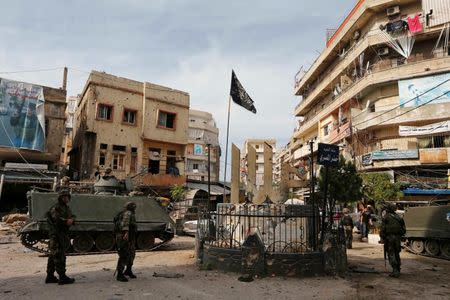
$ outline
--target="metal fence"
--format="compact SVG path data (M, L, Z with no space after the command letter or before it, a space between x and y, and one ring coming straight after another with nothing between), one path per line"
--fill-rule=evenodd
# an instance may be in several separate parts
M278 252L285 253L309 253L314 251L317 246L318 229L319 219L318 213L314 214L311 206L305 205L289 205L281 204L259 205L252 204L246 205L222 204L217 204L217 211L204 213L200 214L198 222L199 235L204 239L205 243L214 246L224 248L240 249L248 235L254 233L258 234L265 247L266 252L274 253Z

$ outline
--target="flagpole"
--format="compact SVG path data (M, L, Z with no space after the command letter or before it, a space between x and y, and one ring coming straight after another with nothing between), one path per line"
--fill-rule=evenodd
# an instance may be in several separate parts
M227 167L228 150L229 132L230 117L231 99L231 94L229 97L228 109L227 126L226 142L225 155L224 178L223 193L223 200L225 204L225 202L226 181ZM231 198L230 200L231 203ZM230 196L231 197L231 193Z

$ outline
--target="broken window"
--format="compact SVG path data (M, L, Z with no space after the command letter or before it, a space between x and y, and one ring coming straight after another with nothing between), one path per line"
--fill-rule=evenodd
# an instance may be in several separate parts
M131 150L130 168L130 172L136 172L137 168L137 149L136 147L132 147Z
M100 145L100 149L103 150L107 150L108 146L109 145L101 143Z
M104 104L99 104L97 110L97 119L111 121L112 119L113 106Z
M123 154L113 154L112 167L113 170L122 170L124 169L124 165L125 155Z
M149 148L149 153L150 155L148 165L148 172L152 174L159 174L160 170L160 155L161 149L155 148Z
M123 116L123 120L122 118L123 123L129 124L131 125L135 125L136 123L136 114L137 114L136 110L124 109Z
M112 150L115 151L126 151L126 146L117 145L113 145L113 146Z
M106 163L106 154L104 152L100 152L99 157L99 166L104 166Z
M175 122L176 114L162 111L159 111L158 118L158 127L173 129L175 128Z

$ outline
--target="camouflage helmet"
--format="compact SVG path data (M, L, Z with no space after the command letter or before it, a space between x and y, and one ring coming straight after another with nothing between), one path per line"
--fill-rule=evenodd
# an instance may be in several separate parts
M125 205L125 209L127 210L134 211L136 209L136 205L135 202L131 201L128 201Z
M350 212L348 208L343 208L342 211L343 214L348 214Z
M71 196L70 191L66 189L61 189L58 193L58 200L61 200L64 196L68 196L70 198Z

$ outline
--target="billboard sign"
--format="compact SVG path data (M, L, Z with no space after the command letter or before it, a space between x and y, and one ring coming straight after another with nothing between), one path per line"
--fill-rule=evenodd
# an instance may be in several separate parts
M194 155L202 155L203 153L202 145L200 144L194 144Z
M0 147L21 148L41 151L45 151L45 133L44 98L42 86L9 80L0 78Z
M318 164L326 166L337 166L339 161L339 147L336 145L320 143L318 145Z
M378 160L385 160L406 159L417 159L419 156L419 151L416 149L412 149L410 150L384 150L376 151L372 152L372 159L373 161Z
M445 74L402 80L398 80L400 107L416 107L422 105L450 102L450 73L445 73Z
M440 133L450 132L450 121L443 121L445 122L441 122L419 127L415 126L399 126L399 135L402 136L416 136L433 134Z

